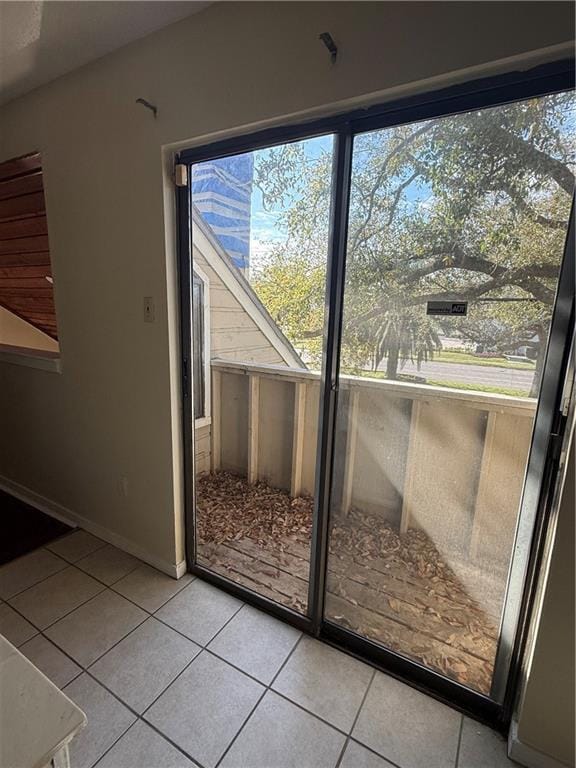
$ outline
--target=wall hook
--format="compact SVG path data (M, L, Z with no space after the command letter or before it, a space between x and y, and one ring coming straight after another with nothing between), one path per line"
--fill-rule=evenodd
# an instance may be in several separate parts
M323 42L330 54L331 58L331 62L334 64L336 61L338 53L338 49L331 35L327 32L324 32L319 35L319 39Z
M137 98L135 103L141 104L152 111L155 119L157 115L158 110L156 106L150 103L150 102L143 98Z

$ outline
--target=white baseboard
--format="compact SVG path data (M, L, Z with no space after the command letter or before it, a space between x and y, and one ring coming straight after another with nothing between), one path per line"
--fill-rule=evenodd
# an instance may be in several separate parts
M95 536L130 554L173 578L178 579L186 573L187 567L185 559L176 564L166 561L150 553L134 542L94 522L10 479L0 476L0 489L14 496L56 519L68 525L84 529Z
M550 756L537 750L523 742L518 737L518 726L517 721L513 720L510 727L508 739L508 754L509 758L519 763L527 768L571 768L565 763L561 762Z

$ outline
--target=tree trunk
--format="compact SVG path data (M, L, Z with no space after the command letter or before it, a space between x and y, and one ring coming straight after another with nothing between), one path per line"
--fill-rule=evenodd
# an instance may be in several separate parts
M399 346L394 346L389 352L387 358L386 375L387 379L397 379L398 372L399 356Z

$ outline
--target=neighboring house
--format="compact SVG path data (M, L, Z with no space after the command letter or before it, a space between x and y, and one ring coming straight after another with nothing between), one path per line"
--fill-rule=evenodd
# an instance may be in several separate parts
M278 327L244 276L218 241L198 211L193 209L193 249L194 283L193 287L194 405L196 429L196 471L201 472L210 470L211 418L211 392L210 361L215 359L262 364L283 365L303 369L307 367L294 348Z

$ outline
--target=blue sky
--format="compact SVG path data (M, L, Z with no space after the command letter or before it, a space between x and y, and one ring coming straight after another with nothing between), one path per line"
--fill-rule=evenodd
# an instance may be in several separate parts
M264 209L261 190L255 186L252 193L251 228L250 248L251 252L251 266L255 267L261 263L262 259L269 251L273 243L282 242L286 237L286 233L282 228L279 222L279 216L282 211L282 206L276 206L269 210ZM331 135L308 139L302 142L306 156L312 159L317 157L324 151L331 151L333 140ZM270 149L254 151L255 166L259 159L266 156Z
M286 233L281 226L279 219L282 209L280 205L268 210L264 208L261 190L254 185L252 195L251 226L251 266L257 267L269 251L274 243L282 242L286 238ZM404 190L403 199L416 205L426 205L433 195L429 186L420 181L412 184ZM321 152L330 152L333 144L333 135L326 135L303 141L306 156L312 159L319 156ZM270 149L254 151L255 166L259 159L266 156Z

